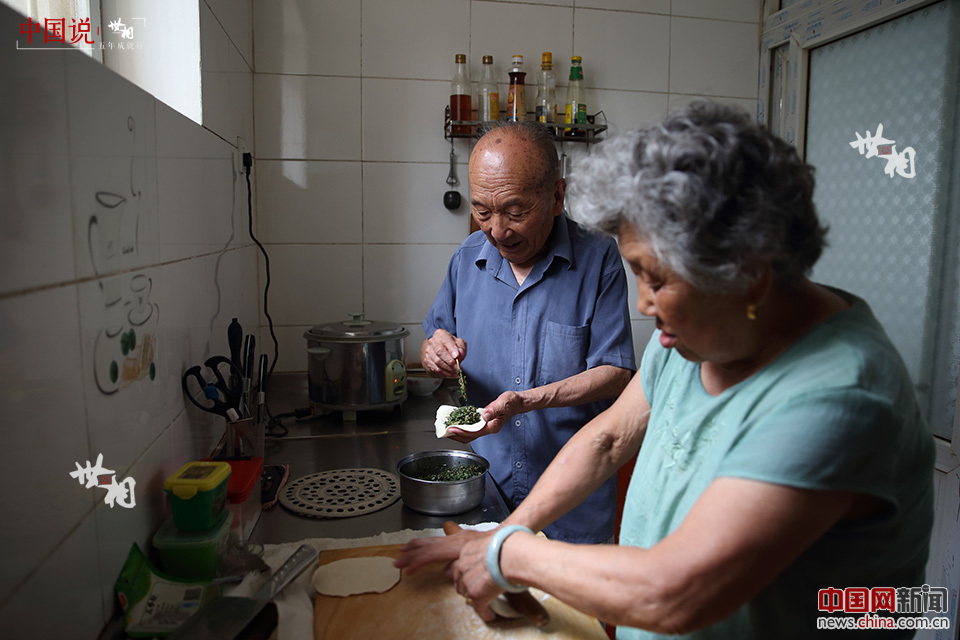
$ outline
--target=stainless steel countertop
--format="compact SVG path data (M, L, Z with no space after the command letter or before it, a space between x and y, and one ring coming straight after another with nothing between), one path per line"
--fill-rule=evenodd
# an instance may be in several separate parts
M456 387L456 381L447 381L430 397L409 396L405 402L391 410L358 411L356 422L345 422L339 412L326 416L300 420L287 419L283 422L290 432L282 438L267 437L263 464L290 464L290 480L317 472L345 468L377 468L396 475L396 463L405 456L423 450L448 449L470 450L469 446L446 439L436 439L434 427L435 412L439 404L450 404L450 391ZM480 506L469 512L452 516L429 516L409 509L400 500L388 507L373 513L346 518L323 519L300 516L289 511L279 504L263 512L249 539L264 543L291 542L313 537L355 538L408 529L440 528L445 520L468 524L503 520L510 513L495 483L488 477L486 493ZM274 415L309 406L307 376L303 374L274 374L268 396L269 406Z

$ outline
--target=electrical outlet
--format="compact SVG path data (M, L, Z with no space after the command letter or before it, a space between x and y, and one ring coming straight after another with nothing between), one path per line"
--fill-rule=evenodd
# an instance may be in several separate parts
M245 170L243 164L243 155L249 151L245 138L237 136L237 147L234 158L235 158L235 172L242 174Z

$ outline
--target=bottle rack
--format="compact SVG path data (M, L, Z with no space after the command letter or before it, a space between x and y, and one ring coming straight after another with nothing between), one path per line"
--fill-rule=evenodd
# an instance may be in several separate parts
M577 124L575 128L585 130L585 135L573 136L564 134L563 130L569 126L564 123L555 123L543 125L553 130L555 140L561 142L595 143L604 139L598 135L607 130L606 115L601 111L591 115L587 115L587 123ZM477 126L484 124L484 121L464 120L450 120L450 108L447 104L444 111L444 139L448 140L456 138L475 138L475 133L452 133L452 125L472 126L475 130ZM533 121L535 117L535 112L527 112L527 119ZM506 111L500 110L500 120L506 120ZM598 119L603 121L598 124Z

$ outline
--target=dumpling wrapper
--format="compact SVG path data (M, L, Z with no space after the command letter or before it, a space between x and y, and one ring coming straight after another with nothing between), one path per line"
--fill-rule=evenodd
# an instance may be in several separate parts
M318 593L323 595L344 597L364 593L384 593L400 582L401 571L394 566L394 558L382 556L341 559L321 566L315 572L312 578L312 584Z
M476 432L482 429L486 423L482 418L478 422L468 425L452 425L449 427L445 425L446 419L457 407L450 405L441 405L437 411L435 425L437 438L449 437L450 433L450 428L454 428L469 432Z

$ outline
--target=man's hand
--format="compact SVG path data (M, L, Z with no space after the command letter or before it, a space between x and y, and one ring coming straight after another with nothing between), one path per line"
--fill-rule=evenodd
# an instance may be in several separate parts
M447 330L437 329L432 336L423 342L420 350L421 362L428 373L435 377L443 377L452 378L457 377L458 373L457 363L465 358L467 345L465 341L452 335Z
M498 398L484 408L479 410L481 417L486 423L483 428L475 432L468 432L452 427L448 437L452 440L466 444L486 435L497 433L514 415L531 410L531 408L526 406L522 394L512 391L505 391Z
M487 433L496 433L515 415L531 410L530 406L526 408L524 398L520 393L512 391L505 391L496 399L480 411L481 417L487 423L483 431Z

